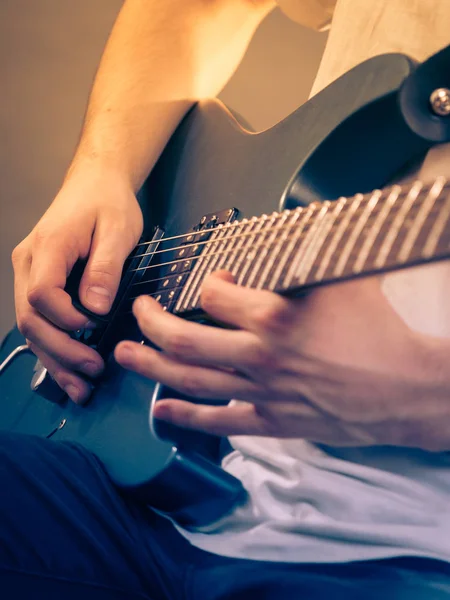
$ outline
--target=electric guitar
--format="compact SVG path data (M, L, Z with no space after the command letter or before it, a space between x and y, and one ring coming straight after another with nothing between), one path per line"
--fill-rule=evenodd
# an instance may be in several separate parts
M427 186L418 181L403 187L388 184L408 164L424 155L433 144L450 141L450 49L445 49L420 66L401 54L379 56L353 69L270 130L256 134L247 131L217 100L198 104L181 123L139 195L146 222L146 241L139 244L126 262L118 294L109 316L102 318L90 315L99 324L95 330L74 332L75 338L98 349L107 362L106 372L86 406L76 406L63 395L29 351L21 334L14 328L2 343L0 358L0 429L80 443L98 456L114 482L124 491L186 525L202 525L217 519L246 498L240 482L220 468L220 439L184 430L153 420L152 407L161 398L174 395L167 388L119 367L111 357L115 343L124 338L142 340L130 309L134 298L144 293L153 296L168 310L186 319L206 319L198 304L202 282L215 269L231 270L238 284L292 296L323 285L450 257L450 185L442 177ZM83 265L75 265L66 287L81 310L76 290Z

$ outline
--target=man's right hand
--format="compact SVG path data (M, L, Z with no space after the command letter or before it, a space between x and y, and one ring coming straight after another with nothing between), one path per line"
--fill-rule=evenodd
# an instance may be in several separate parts
M92 349L72 339L68 333L86 326L89 320L73 306L69 294L64 290L68 276L77 259L88 259L80 284L79 295L82 304L89 310L100 315L108 313L118 287L124 261L137 243L143 228L142 213L130 184L113 171L95 173L83 171L69 176L52 204L28 236L14 249L12 257L15 276L15 299L18 328L27 340L31 348L61 388L76 402L83 403L89 396L92 388L87 379L97 377L104 367L101 357Z

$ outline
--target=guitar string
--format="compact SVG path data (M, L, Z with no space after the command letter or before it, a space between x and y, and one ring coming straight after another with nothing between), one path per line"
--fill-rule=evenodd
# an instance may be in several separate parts
M241 221L237 220L211 229L198 232L193 232L180 236L176 236L172 238L161 238L161 240L151 241L138 245L135 248L141 245L160 245L167 241L177 238L198 235L210 234L216 231L226 231L225 235L219 240L229 239L228 240L249 236L255 234L252 231L231 236L226 238L227 233L230 229L253 222L255 224L264 220L268 220L274 217L280 217L291 214L300 213L313 206L319 207L323 205L323 202L315 202L305 207L299 207L295 209L280 212L276 211L270 214L262 215L253 219L248 219ZM145 252L142 254L132 255L126 260L132 260L152 255L161 254L178 250L191 248L195 246L207 245L215 242L217 238L213 240L198 241L190 244L184 244L166 249ZM288 228L288 224L280 227L272 226L271 231L279 229ZM345 198L345 200L353 200L353 197L349 198ZM364 206L363 201L360 206Z
M169 288L166 290L162 289L158 289L153 292L149 294L139 294L144 295L151 297L165 291L172 291L174 288ZM252 248L256 249L274 246L278 243L276 240L269 244L260 244ZM118 316L123 316L127 315L132 314L132 310L127 310L119 309ZM163 280L168 278L160 278L143 282L149 285L158 281ZM450 258L450 250L443 254L440 251L441 258ZM125 301L127 303L134 300L139 297L139 295L126 298ZM215 254L225 254L233 251L232 250L220 252ZM383 272L384 267L380 269L376 269L375 273L376 272ZM322 280L323 282L323 277L316 281L318 285ZM285 240L286 241L290 240L288 236ZM360 274L364 274L364 271L361 271ZM212 256L214 254L209 254L208 256ZM176 289L181 286L175 286ZM189 271L185 274L190 274ZM195 259L201 258L200 256ZM205 277L204 273L203 280ZM134 286L130 286L130 288Z
M193 235L199 235L208 230L198 232L192 231L188 233L172 236L158 240L141 242L134 247L135 249L143 246L158 245L166 243L166 242L189 237ZM423 186L421 192L431 186L431 183L425 186L420 180L416 180L409 186L397 186L401 188L399 193L399 197L403 196L405 193L408 194L413 186L419 183ZM128 257L128 260L147 256L150 254L168 252L188 246L184 245L165 250L150 252ZM226 223L222 228L229 228L236 227L243 222L241 221L235 220L230 223ZM286 212L291 212L304 210L308 207L298 207L290 211L274 212L271 216L275 214L283 215ZM374 195L372 194L380 190L372 190L371 192L364 194L364 201ZM352 196L346 197L342 196L332 201L343 199L352 201L356 196ZM389 192L393 186L389 186L388 188L384 188L381 192ZM446 181L442 191L447 188L450 184ZM319 205L323 203L320 201L310 203ZM206 242L197 242L201 244ZM216 229L212 229L209 231L213 231ZM363 200L361 207L364 203Z
M162 254L183 249L188 249L197 246L201 246L215 243L216 239L212 240L207 240L190 243L159 250L151 250L143 253L128 257L129 261L140 258L144 258L151 255ZM295 209L281 212L275 211L269 215L262 215L254 219L253 222L257 223L264 219L267 220L271 217L279 217L286 215L303 212L307 208L314 206L318 208L324 204L321 202L315 202L306 207L299 207ZM190 233L154 241L150 241L140 245L150 246L163 244L168 241L179 238L185 238L197 235L209 234L219 229L217 228L200 232L190 232ZM224 240L230 230L246 223L252 222L251 218L243 221L237 220L227 224L219 226L220 231L225 231L225 235L219 239ZM355 215L359 215L364 209L367 203L377 190L372 192L364 195L363 199L359 204L358 208ZM404 196L409 194L410 190L402 190L398 193L396 204L404 200ZM251 231L235 235L230 235L227 239L231 240L237 237L244 237L252 235L255 233ZM351 208L354 197L347 198L343 197L339 198L345 200L347 209ZM384 201L389 195L391 188L387 188L383 191ZM280 227L272 227L272 230L288 228L290 224L286 224ZM428 192L428 186L422 188L419 197L423 196L423 192ZM339 223L333 223L332 229L337 227Z
M279 240L275 240L269 243L264 243L258 244L249 249L249 253L258 250L262 248L270 248L278 244ZM140 283L144 285L151 285L160 281L168 279L168 277L162 277L149 280ZM214 253L210 253L204 257L207 258L217 255L224 254L228 254L234 251L230 249ZM146 295L150 296L152 294L138 294L140 295L128 297L126 300L131 301L135 299L141 295ZM156 294L166 291L165 289L159 289L151 293ZM283 242L288 242L292 236L287 236ZM199 256L189 260L197 260L203 256ZM132 284L129 289L137 285L139 284ZM190 274L190 272L186 270L185 274ZM168 288L167 291L174 289L174 288ZM175 286L175 289L179 286Z
M130 273L137 272L144 272L153 269L161 268L188 261L194 261L203 258L231 252L237 249L231 248L203 255L204 249L199 255L190 257L184 257L163 263L156 264L152 264L134 269L129 270ZM272 231L270 227L269 229L250 232L245 234L227 237L217 238L208 242L209 245L218 244L222 242L228 242L242 236L261 236ZM385 226L390 224L395 219L395 215L391 215L383 221ZM430 216L440 208L438 200L443 200L443 198L438 198L430 214ZM146 281L144 282L136 282L131 284L129 288L151 282ZM332 235L332 233L339 224L337 221L330 230L328 235ZM250 251L256 248L262 248L267 244L261 243L248 250ZM293 231L285 240L289 240L291 236L296 235L297 232L295 227ZM281 231L289 229L289 225L276 228ZM307 229L299 236L299 241L302 241ZM271 244L276 244L280 240L274 240ZM170 271L163 279L165 279L171 275ZM178 274L174 271L173 275ZM148 255L152 255L151 251Z
M262 220L267 220L271 217L280 217L283 215L296 212L301 212L304 207L300 207L292 211L274 212L269 215L261 215L253 220L249 219L241 221L237 221L199 232L192 232L179 237L188 237L196 235L207 235L219 231L225 231L227 232L233 228L236 228L240 225L244 225L251 222L256 223ZM151 251L129 257L130 260L147 257L146 256L171 252L182 249L186 249L211 243L212 243L216 240L206 240L190 243L192 244L184 244L166 249ZM174 238L163 238L159 241L151 242L147 242L146 245L161 244ZM234 239L237 237L241 237L251 235L251 232L228 237L227 239Z

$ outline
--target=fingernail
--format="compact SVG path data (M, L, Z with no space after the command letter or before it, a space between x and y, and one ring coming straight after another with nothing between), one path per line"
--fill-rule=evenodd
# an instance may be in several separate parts
M121 346L118 350L117 352L119 361L126 364L131 362L134 356L134 352L133 349L128 346Z
M154 408L153 415L155 418L163 420L170 420L172 416L172 411L170 406L164 405L158 405L158 403L156 403Z
M100 365L93 361L88 361L82 364L81 371L92 377L96 377L102 373L103 367L104 366Z
M109 291L105 288L98 286L92 286L87 289L86 296L88 302L95 308L99 310L109 310L110 306L111 296Z
M133 307L133 308L137 308L139 310L145 307L146 306L148 306L148 297L144 295L142 295L140 296L134 300Z
M70 399L76 403L80 402L81 398L81 394L80 391L75 385L71 384L66 384L68 385L64 386L64 390L66 393L70 398Z

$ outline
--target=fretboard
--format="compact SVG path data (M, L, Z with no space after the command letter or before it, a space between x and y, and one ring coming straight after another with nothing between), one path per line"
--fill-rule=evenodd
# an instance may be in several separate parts
M383 190L329 202L317 202L304 207L229 224L215 229L194 260L192 269L177 294L174 311L179 314L199 309L202 282L211 272L222 269L232 272L238 285L285 294L291 294L316 286L450 257L450 185L441 177L432 184L424 185L418 181L403 187L397 185Z

